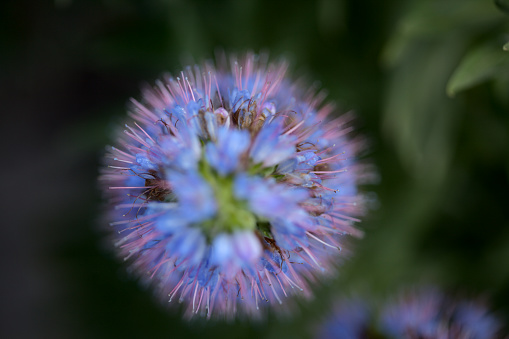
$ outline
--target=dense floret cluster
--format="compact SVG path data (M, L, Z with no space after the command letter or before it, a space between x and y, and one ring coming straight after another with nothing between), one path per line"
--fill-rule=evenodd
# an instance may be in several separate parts
M335 107L323 104L324 96L286 78L286 62L269 64L264 56L248 54L240 59L220 60L217 67L210 63L187 68L176 78L169 76L144 91L142 101L132 100L130 121L114 147L110 147L101 180L110 205L108 215L117 237L116 248L140 276L150 279L162 295L185 303L188 315L234 317L238 314L257 315L262 304L280 304L290 294L310 294L309 285L324 275L335 272L345 235L358 236L362 233L352 226L362 209L357 189L361 168L354 159L360 144L348 138L350 116L330 117Z
M483 300L462 298L448 295L436 287L427 286L404 290L384 303L381 307L376 307L374 302L364 298L356 297L348 298L335 301L333 309L319 325L314 329L314 338L327 339L339 338L346 339L377 338L456 339L491 339L502 338L501 334L502 324L500 319L491 311Z

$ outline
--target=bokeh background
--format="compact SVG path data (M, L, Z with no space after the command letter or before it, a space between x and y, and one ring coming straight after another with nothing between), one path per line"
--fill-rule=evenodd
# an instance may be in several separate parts
M1 163L0 338L308 338L314 325L326 312L333 296L354 293L381 300L404 286L431 284L468 296L484 296L507 324L509 317L509 53L502 48L509 40L509 1L453 0L390 0L252 1L74 0L36 1L2 1L0 8L0 57ZM151 83L165 71L176 72L185 63L211 58L218 46L228 51L267 50L274 57L285 55L292 63L292 74L318 80L343 112L356 111L358 132L366 135L370 146L366 157L377 166L381 182L364 188L371 193L373 209L360 226L366 233L364 240L356 241L356 252L337 279L316 288L316 299L300 302L293 316L281 319L272 314L266 323L185 323L178 312L170 312L125 272L125 268L108 250L98 225L101 199L96 182L100 159L113 127L123 120L128 97L137 97L144 81Z

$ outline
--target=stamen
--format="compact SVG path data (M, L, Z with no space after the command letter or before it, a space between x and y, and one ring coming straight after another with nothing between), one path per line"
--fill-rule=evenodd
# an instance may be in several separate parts
M269 284L272 290L274 295L280 304L282 304L282 302L277 293L272 283L268 272L266 268L265 267L264 271L269 282Z
M309 232L306 232L307 235L319 242L331 248L338 249L340 249L327 243L323 241Z
M326 171L310 171L310 173L320 174L323 173L323 174L338 173L347 172L347 169L340 169L342 170Z

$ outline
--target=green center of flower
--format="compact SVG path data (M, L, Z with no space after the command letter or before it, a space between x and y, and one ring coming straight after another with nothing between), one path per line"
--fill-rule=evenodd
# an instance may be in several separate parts
M256 228L257 220L256 216L249 209L246 201L237 199L234 195L234 179L231 175L223 177L213 170L203 159L200 163L199 172L212 188L217 204L217 213L214 218L206 221L202 223L203 230L211 237L219 233L226 232L231 233L236 230L253 230Z

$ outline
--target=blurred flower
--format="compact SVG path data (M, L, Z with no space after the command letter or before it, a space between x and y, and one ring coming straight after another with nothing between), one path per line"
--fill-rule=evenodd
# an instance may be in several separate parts
M368 334L372 318L372 310L368 303L356 296L355 298L343 299L336 302L331 312L327 314L326 318L320 323L318 327L314 329L314 338L327 339L333 339L337 338L346 339L355 339L368 338Z
M444 297L439 290L430 288L423 288L419 290L401 294L387 306L382 310L381 321L382 332L395 337L401 337L434 338L442 338L446 333L447 329L443 327L445 324L441 322L443 299Z
M261 303L282 304L285 296L296 293L309 295L309 284L324 275L334 273L345 235L361 235L352 225L362 210L357 188L362 173L355 159L360 143L347 139L349 116L328 119L334 107L322 104L323 96L290 81L285 76L287 63L268 64L265 57L248 54L239 61L223 62L217 70L211 63L187 68L177 78L167 77L144 91L142 103L133 99L129 115L133 120L108 153L101 180L111 205L110 220L118 235L116 245L122 257L129 259L137 273L154 281L158 292L185 303L188 314L216 315L232 318L238 314L258 314Z
M411 290L405 290L387 302L376 312L376 308L373 302L366 298L343 298L335 301L331 311L313 330L314 338L327 339L339 338L343 339L384 338L437 339L490 339L501 338L500 332L502 328L502 324L499 318L493 314L481 300L452 298L436 288L430 287L422 287Z
M501 321L489 311L486 305L479 300L454 299L433 288L427 287L401 293L395 300L382 310L381 321L381 331L390 337L403 338L446 339L482 339L499 338L498 334L501 329Z

